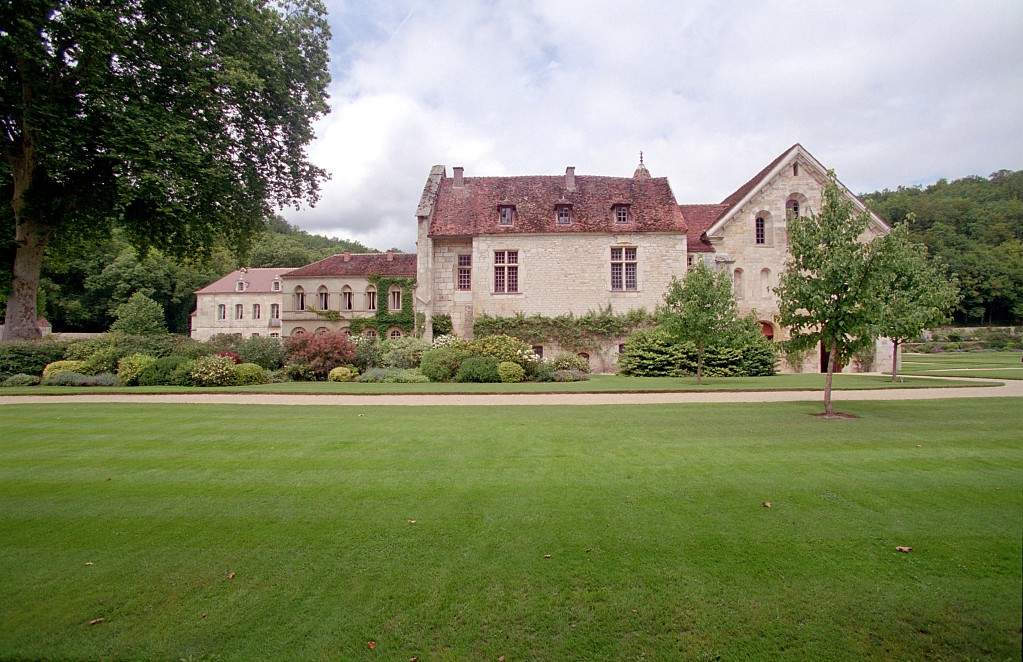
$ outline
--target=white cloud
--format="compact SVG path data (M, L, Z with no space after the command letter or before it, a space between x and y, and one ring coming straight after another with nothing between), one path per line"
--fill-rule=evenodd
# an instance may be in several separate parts
M321 122L311 157L333 175L317 208L285 213L307 230L357 238L378 248L414 246L414 210L430 167L437 163L465 166L467 174L555 174L574 164L580 174L630 175L641 148L654 175L667 175L680 202L717 202L793 142L801 142L858 191L1023 166L1023 4L1018 2L918 3L863 2L809 5L795 2L722 3L518 2L478 4L463 0L426 3L374 3L331 6L335 76L331 115Z

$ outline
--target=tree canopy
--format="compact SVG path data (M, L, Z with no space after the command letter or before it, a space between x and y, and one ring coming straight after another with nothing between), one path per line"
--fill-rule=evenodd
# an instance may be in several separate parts
M737 324L737 311L728 274L722 271L711 270L701 260L681 279L673 278L665 295L664 303L659 312L659 320L663 328L676 340L693 343L697 352L697 383L701 383L706 348L720 338L730 333Z
M212 3L193 0L126 0L112 4L81 0L22 0L0 7L0 150L0 183L11 205L0 221L13 227L14 253L5 329L7 337L35 337L36 295L44 253L51 243L83 243L107 236L115 226L132 246L180 256L207 253L220 238L243 248L276 209L316 199L323 172L307 160L306 147L313 137L312 122L326 111L328 25L320 0L224 0Z

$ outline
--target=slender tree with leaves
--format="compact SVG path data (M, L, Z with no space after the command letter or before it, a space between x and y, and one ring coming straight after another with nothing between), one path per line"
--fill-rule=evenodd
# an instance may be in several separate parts
M828 354L824 395L825 415L833 416L832 395L833 374L837 366L859 351L872 346L877 337L889 261L881 258L883 243L865 241L870 222L869 211L856 212L853 203L839 184L833 172L829 172L820 213L787 221L790 255L776 291L779 297L779 322L790 331L789 346L796 351L823 347Z
M726 272L710 270L701 260L681 279L673 278L665 295L664 303L659 312L659 323L675 340L694 343L697 353L697 384L702 383L703 364L706 348L716 340L733 331L737 321L737 313L729 276Z
M308 162L306 148L313 137L313 122L327 111L329 29L321 0L123 0L115 3L86 0L7 0L0 2L0 183L10 205L0 222L11 225L2 234L14 236L12 278L5 319L5 338L36 338L36 301L40 272L48 245L106 236L114 225L138 248L155 247L170 255L187 255L209 249L218 237L241 250L277 208L316 199L323 171Z
M930 258L925 245L910 240L911 215L905 223L895 227L888 235L878 240L885 263L887 278L884 287L880 321L878 327L880 334L891 339L893 343L891 378L895 382L898 372L898 354L901 345L918 337L923 330L946 322L961 298L956 278L950 275L944 265Z

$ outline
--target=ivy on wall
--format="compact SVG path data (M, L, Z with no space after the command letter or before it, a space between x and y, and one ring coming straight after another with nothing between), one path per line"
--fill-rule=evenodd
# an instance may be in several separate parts
M369 328L374 328L377 332L378 336L383 337L388 330L395 327L400 328L406 334L412 333L415 325L415 317L413 309L413 299L416 282L414 278L403 277L370 275L367 280L376 287L377 295L377 307L373 317L352 319L349 328L353 334L358 334ZM389 291L392 285L397 285L401 290L401 309L397 311L390 311L388 304Z
M531 344L539 344L552 341L557 343L566 350L577 351L590 348L593 344L627 336L637 330L654 326L656 322L655 316L643 309L616 314L609 308L593 311L578 317L571 314L549 317L541 315L526 316L521 314L510 317L499 317L484 315L475 320L473 325L474 335L479 336L504 334L518 338Z

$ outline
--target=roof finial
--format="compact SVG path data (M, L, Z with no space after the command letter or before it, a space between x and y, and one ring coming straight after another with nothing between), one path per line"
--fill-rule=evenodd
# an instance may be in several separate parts
M643 160L643 153L642 149L639 153L639 161L640 165L643 165L644 161Z
M634 173L634 179L650 179L650 174L644 164L644 156L642 151L640 151L640 157L639 164L636 169Z

